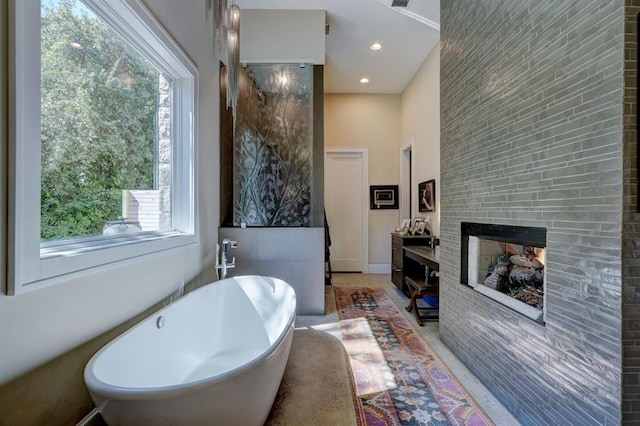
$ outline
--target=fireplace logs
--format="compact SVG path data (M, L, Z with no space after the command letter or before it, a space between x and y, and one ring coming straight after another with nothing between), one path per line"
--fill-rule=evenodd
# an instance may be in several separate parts
M543 296L544 294L542 290L529 286L525 286L512 290L509 294L516 299L524 302L539 309L543 309Z
M502 256L498 259L497 263L489 266L488 270L489 276L484 280L484 285L495 290L507 293L509 280L510 271L513 264L510 259L511 256L507 254Z
M499 257L496 263L489 266L487 277L483 284L488 287L506 294L529 305L542 309L544 292L543 287L543 271L544 265L537 257L533 248L525 245L523 254L506 254Z

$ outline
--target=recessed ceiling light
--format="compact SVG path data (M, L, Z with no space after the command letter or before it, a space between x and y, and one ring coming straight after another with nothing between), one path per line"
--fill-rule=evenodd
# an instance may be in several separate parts
M369 82L370 80L366 77L364 77L360 79L360 83L365 84Z
M370 46L370 49L376 51L381 49L382 47L382 45L381 44L376 42Z

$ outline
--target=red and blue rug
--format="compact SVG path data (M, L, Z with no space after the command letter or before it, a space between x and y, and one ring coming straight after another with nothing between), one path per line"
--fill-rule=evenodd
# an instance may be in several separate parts
M370 426L393 425L494 425L489 418L432 350L414 330L383 289L359 287L342 287L334 286L343 342L350 360L357 394L355 399L360 403L362 423Z

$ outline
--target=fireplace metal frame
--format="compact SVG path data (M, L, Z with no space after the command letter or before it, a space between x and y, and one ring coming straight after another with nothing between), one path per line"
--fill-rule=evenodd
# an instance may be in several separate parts
M543 309L533 307L522 301L501 292L482 285L473 285L469 283L469 237L476 237L482 240L491 240L503 243L542 248L546 249L546 228L505 225L485 224L466 222L461 222L461 284L471 288L496 302L525 316L534 321L544 325L547 306L545 302ZM546 270L544 283L546 287Z
M461 273L460 282L468 287L468 254L469 236L475 236L480 238L535 247L546 248L546 236L547 232L546 228L534 227L528 227L512 225L504 225L486 224L467 222L461 222Z

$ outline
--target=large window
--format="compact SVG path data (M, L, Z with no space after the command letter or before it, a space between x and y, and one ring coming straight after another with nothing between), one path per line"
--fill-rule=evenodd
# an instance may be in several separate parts
M170 181L159 187L160 143L165 157L170 160L171 104L167 102L171 83L153 63L141 55L112 28L78 0L41 0L41 237L44 242L114 233L170 229L170 220L160 221L162 213L170 219ZM161 193L166 193L167 207L160 206ZM128 223L117 222L118 217L126 218ZM170 162L165 162L167 168L170 173Z
M55 278L79 271L194 242L193 160L196 69L138 0L42 0L41 4L12 0L11 12L14 17L12 78L14 90L11 94L15 115L11 121L12 156L11 231L16 245L11 251L9 293L18 293L55 282Z

